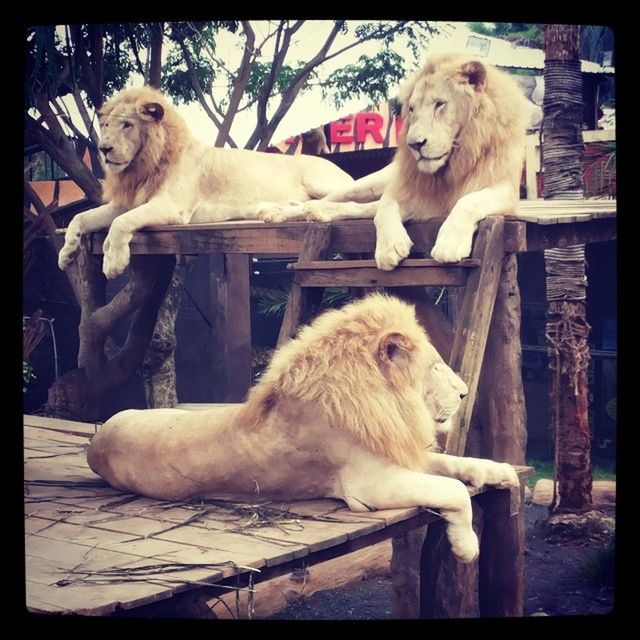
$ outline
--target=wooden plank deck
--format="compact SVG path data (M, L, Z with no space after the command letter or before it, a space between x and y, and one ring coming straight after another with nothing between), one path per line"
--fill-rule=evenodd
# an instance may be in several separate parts
M298 255L307 229L319 223L313 222L264 223L260 221L237 221L209 224L171 225L153 226L132 235L131 254L183 254L196 255L210 253L288 255ZM572 242L587 243L615 239L617 200L598 200L523 200L519 202L517 213L505 216L505 252L540 251L567 238ZM330 250L336 253L350 253L373 252L375 247L375 229L372 220L354 220L332 222L332 238ZM408 221L405 226L414 243L412 251L429 251L433 246L439 228L445 218L433 218L422 222ZM106 232L97 232L90 235L90 248L92 253L101 254ZM539 237L541 227L554 230L552 238Z
M171 503L118 492L92 473L86 464L86 449L96 426L33 416L24 416L25 541L26 603L30 612L54 614L108 615L165 601L191 590L205 590L210 598L231 588L242 588L252 579L257 581L286 573L303 563L312 564L359 549L409 529L441 519L435 512L417 508L360 513L351 512L338 500L320 500L285 503L236 503L214 500Z

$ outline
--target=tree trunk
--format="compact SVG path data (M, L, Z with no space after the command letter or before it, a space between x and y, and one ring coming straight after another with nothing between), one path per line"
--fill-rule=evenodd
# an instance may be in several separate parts
M174 407L178 402L176 386L175 355L175 349L177 342L175 334L175 324L184 289L184 283L188 268L187 263L176 266L168 289L158 315L151 340L141 368L141 372L147 408Z
M584 245L545 251L548 311L546 334L549 344L549 359L552 376L551 402L555 440L555 465L556 483L550 512L587 509L592 505L590 451L591 441L588 420L588 389L586 373L589 361L588 337L590 328L586 320L586 285ZM579 25L545 25L545 94L543 103L542 146L545 199L578 199L583 197L582 172L582 133L583 111L581 65L579 57Z
M163 30L163 22L158 22L149 25L151 33L150 59L149 68L149 85L156 88L160 88L161 84L162 58Z

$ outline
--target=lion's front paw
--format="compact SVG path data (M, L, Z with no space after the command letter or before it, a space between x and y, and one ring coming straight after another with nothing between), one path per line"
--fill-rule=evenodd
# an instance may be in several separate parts
M58 258L58 265L61 270L66 270L75 260L80 250L80 233L76 236L66 239L64 245L60 251Z
M316 200L305 203L304 207L305 217L307 221L328 222L332 221L327 209L331 206Z
M475 229L473 225L462 224L453 222L448 218L443 224L438 234L436 242L431 252L432 257L439 262L444 262L448 263L457 262L471 255L472 248L473 236Z
M128 242L116 241L107 237L104 244L103 271L104 275L109 279L113 279L124 273L130 261L130 250Z
M289 221L301 220L305 218L305 213L303 204L299 203L293 203L286 205L276 205L270 204L262 206L258 212L257 217L265 222L272 223L279 223Z
M519 486L519 480L514 468L509 463L500 463L489 460L480 460L469 461L469 466L465 471L463 480L475 487L480 488L486 485L502 488L510 488Z
M503 488L510 488L519 487L520 483L518 476L513 466L507 463L492 463L487 473L486 484L492 486Z
M450 527L447 534L451 547L452 552L459 562L467 564L472 562L478 558L479 554L479 543L476 533L470 528L465 530L456 528L454 529Z
M392 270L405 258L409 255L413 243L405 229L402 225L397 225L390 230L382 231L378 230L375 255L376 262L378 269L388 271Z

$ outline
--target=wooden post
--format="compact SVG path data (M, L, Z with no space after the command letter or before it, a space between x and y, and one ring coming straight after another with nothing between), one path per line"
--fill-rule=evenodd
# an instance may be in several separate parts
M210 286L214 357L219 360L217 364L223 371L225 402L242 402L252 383L251 356L250 290L249 283L250 256L246 254L219 254L209 256L210 264Z
M472 257L482 260L482 268L471 272L468 277L455 334L450 361L450 366L467 384L469 391L458 412L452 419L452 426L448 435L446 452L455 455L464 455L467 436L476 395L479 378L497 290L501 272L502 258L504 254L504 219L495 217L487 219L481 222L475 242Z
M477 571L477 562L467 565L459 563L452 554L445 530L445 522L444 520L428 525L420 559L419 618L424 619L444 618L449 619L472 618L477 610L475 586ZM482 511L476 508L475 498L472 502L473 508L473 526L477 534L481 537L482 525Z
M519 504L515 505L512 513L511 504L512 496L509 490L493 490L477 497L482 507L484 520L480 546L479 571L479 603L481 617L519 617L523 615L524 589L524 524L521 516L524 493L523 484L519 492L514 489L514 496Z
M478 389L479 405L482 427L482 435L479 455L494 460L519 465L524 464L527 438L526 411L522 378L522 351L520 338L521 304L517 276L517 259L515 254L506 254L503 259L500 277Z
M298 281L297 274L294 274L294 279L287 304L277 343L278 348L294 336L299 327L310 321L320 305L324 288L304 288ZM298 258L300 262L307 262L326 258L331 238L331 226L328 222L311 226L306 233Z

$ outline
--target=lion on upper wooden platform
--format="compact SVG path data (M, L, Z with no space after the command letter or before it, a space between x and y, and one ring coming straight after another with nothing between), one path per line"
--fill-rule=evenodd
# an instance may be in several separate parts
M479 221L490 215L514 213L519 199L519 188L524 157L524 144L529 106L519 86L509 75L467 54L436 53L430 56L422 68L401 86L398 98L402 106L403 129L394 161L382 170L336 190L322 199L292 208L264 212L261 217L268 221L304 218L323 221L373 217L377 231L376 259L379 269L390 270L409 254L412 242L403 225L404 221L446 216L430 255L440 262L456 262L471 255L473 235Z
M59 254L59 267L64 270L78 254L82 235L102 229L110 229L104 244L103 270L108 279L122 274L130 262L129 245L133 232L151 225L217 222L237 218L254 219L266 211L277 211L282 204L322 197L337 188L345 187L353 182L350 176L328 160L308 155L289 156L238 149L209 147L195 139L174 106L158 91L149 87L126 89L102 106L100 114L101 141L99 146L106 172L104 195L106 204L76 215L66 231L65 243Z
M448 523L447 532L454 553L461 561L470 562L478 555L478 542L471 526L472 515L469 494L463 482L475 485L518 486L518 478L512 466L487 460L449 456L436 452L436 429L456 412L467 390L465 383L445 364L416 320L414 308L397 299L375 294L336 310L326 312L279 350L243 405L198 411L171 409L128 410L111 417L92 440L88 452L88 463L93 470L116 488L160 499L178 500L192 497L223 496L284 499L339 498L355 511L420 506L439 509Z

